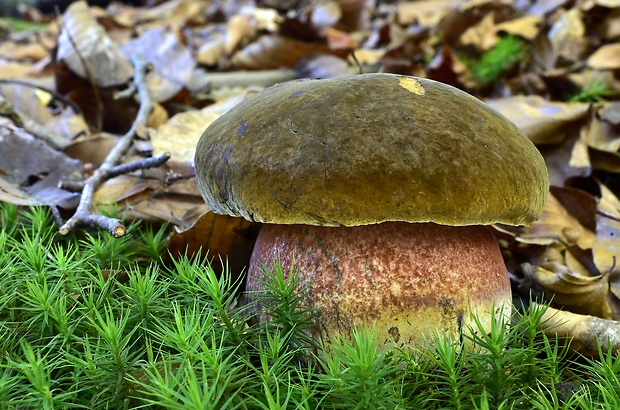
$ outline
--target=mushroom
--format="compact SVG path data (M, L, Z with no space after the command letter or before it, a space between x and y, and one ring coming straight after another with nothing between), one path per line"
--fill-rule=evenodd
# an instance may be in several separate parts
M361 325L374 326L382 342L415 343L435 332L460 333L475 312L487 330L493 314L507 314L511 297L509 278L497 242L485 224L525 225L535 220L542 211L549 185L545 161L530 140L509 120L466 92L432 80L389 74L368 74L327 80L299 80L275 85L239 104L207 127L198 144L195 159L197 179L202 195L213 211L263 223L248 268L247 290L262 290L263 268L279 259L286 273L294 263L309 291L302 304L317 309L315 338L329 338Z

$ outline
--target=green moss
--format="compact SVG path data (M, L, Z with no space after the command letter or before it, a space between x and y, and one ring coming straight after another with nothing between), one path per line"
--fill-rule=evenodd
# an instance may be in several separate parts
M587 83L583 88L578 89L572 93L568 94L565 98L567 102L587 102L585 103L601 102L615 95L615 91L605 82L599 79L595 79Z
M48 212L42 208L24 209L0 203L0 409L120 409L127 408L166 409L192 408L209 409L438 409L442 408L519 409L618 408L620 359L609 354L598 360L570 359L557 340L547 338L537 330L543 310L537 309L516 316L511 324L503 319L494 320L491 332L463 335L472 342L464 345L444 335L424 346L382 348L371 330L358 328L350 339L329 340L321 348L305 335L313 313L298 306L297 275L284 276L277 265L266 272L271 290L260 299L269 304L274 321L261 325L253 323L252 310L237 304L237 286L228 273L216 274L205 259L183 257L166 266L160 258L166 239L165 232L130 224L128 237L120 241L100 232L83 232L66 237L58 235Z
M481 86L489 85L496 81L506 71L512 68L525 57L525 47L523 41L517 37L508 35L500 38L495 46L482 54L479 59L464 59L465 63L468 67L473 75Z

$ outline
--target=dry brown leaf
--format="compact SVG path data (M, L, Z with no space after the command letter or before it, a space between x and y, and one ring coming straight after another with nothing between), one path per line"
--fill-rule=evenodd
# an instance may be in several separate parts
M256 41L243 48L232 56L231 62L233 66L239 69L268 69L284 67L293 67L300 58L306 55L314 53L332 53L344 57L346 52L338 52L330 50L328 46L323 44L304 42L285 37L274 35L263 35Z
M223 59L226 55L226 36L220 32L216 31L212 33L198 49L196 59L198 63L210 66L217 66Z
M586 128L584 137L589 147L595 148L599 150L613 153L617 153L620 148L620 137L618 124L616 119L620 113L620 102L613 102L599 105L592 107L590 121Z
M15 78L20 78L27 77L32 69L32 64L19 63L6 61L0 61L0 78L8 79Z
M329 27L335 26L342 17L342 10L339 3L335 1L325 1L321 2L315 3L310 12L310 21L316 32L320 32Z
M28 200L31 204L48 205L54 207L70 208L75 205L79 195L62 189L58 187L60 182L68 179L79 180L82 174L82 166L81 162L70 158L63 153L50 148L50 146L26 133L23 129L14 126L9 119L0 117L0 176L4 181L2 190L4 199L8 201L15 200L19 205ZM21 195L19 191L23 192L28 195ZM13 190L7 184L13 185Z
M620 200L604 185L600 184L601 196L597 209L604 212L596 215L596 239L593 246L594 263L601 272L608 272L614 269L620 270Z
M202 110L182 113L175 115L166 123L160 126L159 129L151 134L151 138L154 154L159 155L167 152L172 155L168 165L176 169L191 167L193 163L195 150L198 140L206 128L210 124L221 115L242 101L246 98L242 92L225 99Z
M553 70L556 64L557 56L549 39L546 33L542 32L532 40L530 47L531 56L536 64L539 72L549 72Z
M421 1L398 2L397 7L396 16L398 24L405 26L412 24L417 24L424 27L435 27L446 13L457 8L461 0L423 0Z
M527 11L527 14L530 15L542 16L548 14L553 11L562 7L569 3L569 0L547 0L543 1L537 1L532 4Z
M474 46L477 50L482 51L488 50L497 44L499 38L496 33L496 29L494 21L496 15L492 12L482 18L482 20L477 24L469 28L461 35L460 40L461 44L468 46Z
M620 37L620 7L606 14L603 21L598 28L598 33L601 38L607 40L612 41Z
M595 223L596 200L590 195L582 191L566 188L553 187L548 195L546 204L542 214L539 219L526 228L517 236L517 240L524 243L542 245L550 245L555 243L576 244L582 249L590 249L595 239L594 227ZM575 214L568 211L567 206L570 206ZM557 198L561 196L562 202Z
M313 78L333 78L345 76L349 76L353 73L349 69L349 64L346 60L333 55L319 54L313 54L301 58L294 68L302 77Z
M573 8L564 13L552 26L548 34L549 39L557 56L563 57L571 61L579 61L585 48L585 26L582 19L582 14L579 9Z
M221 270L220 260L227 262L232 273L238 275L248 265L258 225L241 218L224 215L219 215L210 211L205 213L189 228L184 230L175 228L168 245L168 249L172 255L197 254L202 248L202 252L208 252L209 258L213 261L215 268Z
M553 338L557 336L570 339L570 349L590 357L600 358L598 347L600 345L602 354L610 352L614 355L620 354L620 322L613 320L604 319L592 316L577 314L557 309L544 307L533 304L531 308L537 308L546 309L541 319L539 329L544 330L546 335Z
M248 42L250 38L254 36L256 31L255 25L255 21L248 16L241 15L231 17L227 24L226 29L224 48L227 55L231 54L240 47Z
M267 8L257 8L259 7L251 9L251 14L255 20L256 30L272 32L276 32L284 19L276 10Z
M124 44L121 48L126 55L140 54L153 65L154 69L147 74L147 81L152 98L159 102L167 100L175 96L190 82L195 63L190 51L184 44L180 42L176 35L162 28L155 28L145 32L137 38Z
M581 6L582 10L589 10L594 7L597 6L605 7L607 8L611 8L611 9L620 7L620 0L585 0Z
M71 107L57 107L52 115L52 109L47 106L52 97L48 92L18 84L0 84L0 100L5 99L22 117L23 126L34 135L52 141L55 146L65 148L75 136L82 133L86 135L90 133L89 128L81 114L76 114Z
M208 0L169 0L152 6L143 8L128 7L118 3L112 11L114 20L119 24L128 27L134 27L140 24L145 24L151 27L159 27L166 25L173 27L183 27L194 21L198 24L204 20L205 16L204 10L210 6Z
M349 32L370 30L371 24L371 17L375 9L378 2L377 0L337 0L343 13L338 27Z
M128 221L138 220L146 222L159 223L166 222L179 227L185 228L192 225L201 214L209 210L199 193L195 178L177 180L168 185L163 182L163 178L151 178L133 174L118 176L107 181L95 192L93 203L101 205L116 204L120 213Z
M0 42L0 55L6 56L10 56L11 60L15 61L24 60L31 60L39 61L49 55L49 49L53 47L53 44L48 41L41 43L40 42L34 43L18 43L7 41Z
M102 164L109 152L118 142L119 137L107 134L99 134L88 138L87 139L81 138L75 141L64 150L66 154L73 158L79 159L83 164L92 164L93 167L98 167Z
M507 117L526 133L529 138L536 144L548 144L561 142L573 129L576 122L585 119L588 111L588 104L582 103L571 103L551 102L538 95L518 96L484 101L489 105L499 111Z
M599 48L592 54L588 57L587 62L588 66L594 69L607 70L614 70L620 68L620 43L605 44Z
M326 27L322 32L322 34L325 38L329 47L333 50L351 50L355 48L359 45L357 40L352 36L346 32L330 27Z
M99 205L116 204L126 200L130 199L135 203L137 199L149 194L149 192L157 191L163 189L161 182L155 179L149 178L142 178L138 176L130 174L125 174L110 179L104 182L97 190L94 196L93 203Z
M575 168L585 170L584 175L590 176L592 166L591 161L590 154L590 150L587 143L587 131L588 127L584 125L579 131L579 138L575 142L571 154L569 161L569 166Z
M63 16L63 28L58 41L58 50L56 56L59 61L64 61L72 71L81 77L91 79L95 84L104 87L122 84L128 81L133 75L133 67L129 61L107 35L102 26L97 23L85 1L78 1L71 4Z
M607 319L620 320L620 300L614 293L610 292L610 283L619 279L616 275L603 274L596 276L587 276L570 270L567 266L553 262L534 267L525 263L522 270L527 278L543 288L546 297L553 300L554 305L563 307L575 313L586 314Z
M46 106L48 101L44 101L40 98L41 92L35 88L30 87L20 84L12 84L0 84L0 95L4 97L12 106L14 108L40 124L46 124L52 119L52 115Z
M537 37L540 31L540 27L544 20L540 16L530 15L503 22L496 25L495 28L496 32L504 32L513 35L518 36L530 41Z
M588 176L591 172L588 151L588 147L584 144L580 143L579 137L580 129L576 126L572 132L568 133L564 141L560 144L537 146L543 156L548 170L550 185L555 186L564 186L568 180L574 177ZM582 150L586 161L583 167L576 166L577 164L571 164L570 161L573 154L578 155ZM584 148L578 150L577 147Z

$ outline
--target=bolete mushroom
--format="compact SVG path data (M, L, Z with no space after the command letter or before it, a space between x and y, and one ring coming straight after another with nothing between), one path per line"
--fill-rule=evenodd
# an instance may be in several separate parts
M474 312L488 328L493 313L503 313L504 303L511 300L510 284L498 244L486 225L497 223L521 225L534 221L542 211L549 185L545 161L530 140L510 121L477 99L453 87L430 80L391 74L369 74L337 79L293 81L275 85L241 103L209 125L198 143L195 159L196 173L201 193L213 211L264 223L257 239L248 271L247 289L260 290L263 267L279 258L286 273L293 262L310 289L303 303L318 310L316 337L330 337L363 324L375 327L381 341L393 340L401 344L413 343L436 331L459 333Z

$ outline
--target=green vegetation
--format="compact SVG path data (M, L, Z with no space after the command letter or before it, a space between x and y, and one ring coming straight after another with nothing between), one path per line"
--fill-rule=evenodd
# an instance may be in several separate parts
M589 82L582 88L566 96L566 102L588 102L592 103L597 102L601 102L615 95L615 92L607 83L600 79L595 78Z
M267 304L274 320L266 325L254 324L252 310L236 304L237 283L232 282L229 274L217 275L203 259L183 257L167 265L161 261L166 237L164 231L131 225L127 237L115 239L105 233L91 232L69 237L59 237L48 212L41 208L23 209L0 204L0 409L128 408L171 409L508 409L620 408L620 359L607 354L600 360L570 358L555 340L549 339L536 330L542 313L540 309L516 315L513 325L497 318L490 334L473 334L464 346L444 335L420 349L381 349L372 332L359 328L350 339L333 340L327 348L316 347L306 333L313 313L299 308L299 296L292 291L299 279L295 274L286 279L278 265L268 271L270 292L254 296Z
M503 73L511 68L525 57L525 49L523 41L517 37L508 35L500 38L494 47L483 53L479 59L464 59L464 62L480 85L484 86L489 85L496 81Z

